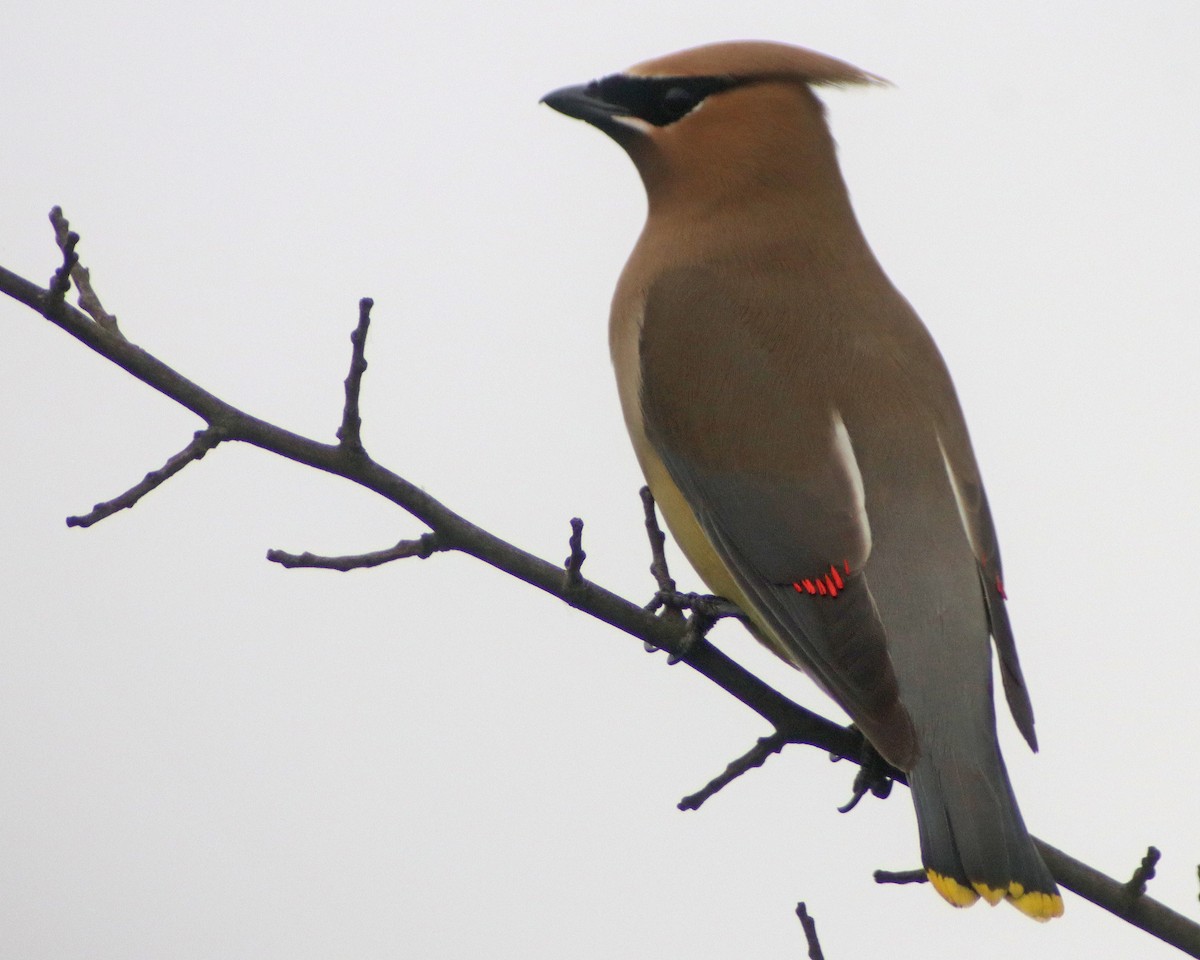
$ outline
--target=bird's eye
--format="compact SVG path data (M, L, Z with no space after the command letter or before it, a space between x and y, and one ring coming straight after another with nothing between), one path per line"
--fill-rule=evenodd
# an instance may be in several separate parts
M672 86L666 90L662 97L662 105L666 113L674 119L681 118L692 110L700 102L700 98L692 91L681 86Z

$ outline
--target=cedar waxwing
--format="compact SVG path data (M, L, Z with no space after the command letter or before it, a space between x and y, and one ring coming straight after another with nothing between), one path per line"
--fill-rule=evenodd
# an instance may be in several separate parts
M783 659L808 673L849 715L883 757L907 773L916 809L923 865L936 890L954 906L1005 899L1042 921L1062 914L1062 899L1023 823L996 740L989 636L995 643L1008 704L1021 733L1036 751L1033 716L1007 615L996 536L967 431L947 369L926 328L883 272L861 232L835 158L835 146L813 86L882 82L845 62L779 43L733 41L676 53L543 98L550 107L598 127L629 153L648 191L648 220L616 287L611 313L610 344L625 421L644 475L679 546L710 588L743 608L757 637Z

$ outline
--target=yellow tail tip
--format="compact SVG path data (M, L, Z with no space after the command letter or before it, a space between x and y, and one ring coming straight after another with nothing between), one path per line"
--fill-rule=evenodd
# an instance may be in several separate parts
M930 882L938 893L950 904L958 908L972 906L979 898L979 894L973 888L962 885L952 878L942 875L928 868L926 872Z
M998 904L1006 895L1008 891L1002 888L994 888L982 883L972 883L973 889L992 906ZM1019 887L1020 885L1013 884Z
M1064 912L1064 904L1061 894L1035 891L1025 892L1021 884L1013 883L1010 886L1009 898L1017 909L1041 923L1062 916Z
M1003 899L1008 899L1021 912L1041 922L1062 916L1065 908L1060 894L1035 891L1027 892L1021 883L1014 881L1009 883L1007 888L993 887L983 883L974 883L967 887L954 879L931 870L926 870L927 876L937 892L950 904L958 908L971 906L981 897L993 906Z

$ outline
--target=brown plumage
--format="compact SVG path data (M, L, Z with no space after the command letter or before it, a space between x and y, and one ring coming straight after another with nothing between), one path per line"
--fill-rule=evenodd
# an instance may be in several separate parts
M782 658L805 671L845 709L884 757L908 773L917 812L923 861L938 891L955 905L1006 898L1039 920L1060 915L1063 903L1022 822L996 742L989 641L994 638L1008 702L1020 730L1035 750L1033 715L1004 606L999 553L983 488L951 380L929 333L877 264L854 217L815 85L877 83L880 79L830 57L782 44L744 42L711 45L652 60L593 83L552 92L545 102L606 132L630 154L646 186L649 216L614 295L609 338L624 416L642 469L680 546L712 590L741 604L757 636Z

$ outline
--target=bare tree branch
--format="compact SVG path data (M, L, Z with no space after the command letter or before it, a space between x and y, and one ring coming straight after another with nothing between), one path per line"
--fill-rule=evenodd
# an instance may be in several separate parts
M895 872L880 870L876 870L873 875L875 882L881 884L897 884L924 883L928 882L928 876L924 870L917 869L905 871Z
M112 500L96 504L88 514L80 516L70 516L65 520L68 527L88 527L123 509L131 508L144 496L184 469L189 464L201 459L222 440L219 430L211 427L196 433L188 446L170 458L160 469L147 473L142 481Z
M582 536L584 524L582 518L571 518L570 523L572 532L569 540L570 554L564 565L564 574L563 587L567 594L573 593L583 582L581 573L583 564L586 559L586 554L582 546Z
M809 960L824 960L824 955L817 934L815 920L809 915L805 902L799 902L796 907L795 913L799 919L805 934L808 947L808 954Z
M80 237L70 232L69 224L60 207L56 206L51 210L50 218L55 230L56 241L64 254L64 268L68 265L69 281L73 281L79 293L79 305L99 326L118 336L123 336L118 327L116 316L109 313L104 309L91 284L90 273L80 262L73 250ZM68 277L66 273L60 278L56 272L56 280L62 287L64 296L69 286Z
M78 263L79 258L75 248L80 239L79 234L67 230L67 221L61 217L61 208L55 207L51 214L51 219L56 228L56 239L63 256L63 261L52 277L47 291L50 298L61 301L70 289L71 283L71 273ZM57 219L55 214L60 214Z
M358 453L364 452L361 437L361 420L359 405L362 379L368 365L365 356L365 345L370 322L370 313L374 302L369 298L362 298L359 304L359 322L351 336L352 354L350 369L345 381L345 402L341 425L336 435L343 447Z
M1145 895L1147 888L1148 881L1154 878L1156 866L1161 857L1161 853L1155 846L1150 846L1130 879L1125 885L1125 890L1131 899L1140 897Z
M864 741L858 731L835 724L796 704L723 654L704 637L715 618L740 615L735 607L718 599L677 594L667 572L661 544L651 528L652 501L644 499L659 590L655 602L645 609L581 577L582 547L571 544L576 573L535 556L473 524L413 484L371 459L361 447L358 394L365 365L364 346L371 301L362 300L338 444L326 444L285 430L233 407L129 341L111 324L92 311L84 312L64 302L71 281L76 278L78 236L67 230L59 208L55 209L56 233L62 233L63 262L46 290L0 266L0 289L149 386L198 415L207 425L182 452L125 494L96 508L129 506L220 441L240 441L302 464L346 479L378 494L426 524L432 532L415 541L404 541L389 550L347 558L324 558L273 551L271 559L284 564L350 569L405 556L426 556L437 551L456 549L532 585L688 664L768 721L776 731L735 764L750 769L784 743L809 744L840 758L862 762ZM1039 840L1037 844L1049 868L1063 886L1194 957L1200 958L1200 926L1147 896L1130 896L1130 888ZM680 610L692 610L685 621Z
M654 499L649 487L645 486L640 491L644 513L644 521L651 548L652 560L650 571L658 586L658 592L650 608L656 610L664 604L664 597L678 593L676 583L669 573L668 564L665 554L665 536L658 522Z
M784 734L777 731L769 736L758 739L754 747L742 756L729 763L723 773L711 781L699 791L680 800L676 807L681 810L698 810L704 802L738 777L752 769L762 766L770 756L781 751L789 742Z
M435 553L451 549L434 533L428 533L415 540L401 540L391 548L362 554L332 557L317 555L309 552L294 554L279 550L268 550L266 557L269 561L277 563L286 568L319 568L344 572L352 570L373 567L397 560L413 557L427 559Z
M1059 884L1109 912L1193 957L1200 957L1200 925L1148 896L1130 897L1124 884L1077 860L1047 843L1035 838L1039 853Z

